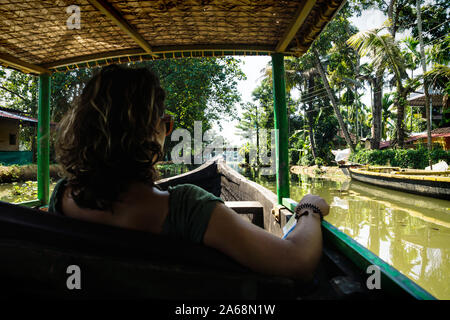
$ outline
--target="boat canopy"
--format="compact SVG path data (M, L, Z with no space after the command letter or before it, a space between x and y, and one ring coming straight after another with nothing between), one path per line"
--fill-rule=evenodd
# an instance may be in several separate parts
M0 0L0 65L27 73L39 75L38 135L37 143L38 200L21 204L30 205L47 205L49 200L50 108L51 74L80 68L157 59L191 57L204 57L232 55L272 55L272 67L276 148L276 166L278 203L282 205L282 198L289 198L288 120L286 107L284 59L285 55L299 56L306 52L328 23L344 4L346 0L191 0L183 1L169 0L147 1L125 0L80 0L76 1L62 0Z
M33 74L48 73L82 67L90 67L108 64L166 58L235 55L268 55L278 52L287 55L300 55L306 52L315 39L338 11L345 1L341 0L226 0L197 0L181 1L169 0L147 1L125 0L80 0L76 1L62 0L1 0L0 8L0 65Z
M19 203L26 206L45 206L49 199L49 155L51 74L80 68L167 58L200 57L235 55L271 55L272 67L276 148L277 196L278 204L293 211L297 203L289 198L288 129L284 72L284 55L299 56L305 53L328 23L344 4L345 0L158 0L151 1L119 0L0 0L0 65L39 76L38 132L37 147L38 200ZM389 278L387 283L393 292L405 292L412 297L420 299L433 299L428 293L349 237L325 221L321 224L324 229L325 240L332 243L363 271L370 265L380 266L383 277ZM67 226L68 233L59 225L54 225L58 236L54 237L45 221L39 221L42 230L26 232L41 217L25 209L1 202L5 237L17 237L19 229L28 245L31 236L45 242L47 238L53 243L67 237L72 250L74 244L80 245L80 239L73 240L73 235L78 235L83 240L94 239L96 248L103 243L98 236L98 232L83 232L87 228L110 228L102 225L81 226L81 232L73 232L73 225ZM30 252L19 252L26 246L13 246L14 257L36 260L36 248L31 246ZM112 284L104 273L111 265L106 268L95 257L101 279L107 279L106 289ZM2 263L10 274L23 274L20 268L7 269L12 263ZM224 264L219 260L199 251L209 263ZM177 254L184 254L192 258L190 252L176 244ZM65 253L56 253L57 263L66 263ZM165 279L169 273L162 269L164 288L172 288ZM150 279L158 279L162 273L153 269ZM112 232L106 232L106 240L121 240L110 236ZM39 278L40 284L48 290L48 283ZM236 278L239 285L248 283L240 278ZM274 282L270 282L270 293L274 293ZM52 264L52 276L59 269ZM7 279L16 287L15 277ZM261 286L252 280L252 288ZM36 268L41 271L48 276L48 270ZM232 296L236 294L241 289L233 289ZM217 282L208 281L218 289ZM107 248L111 248L111 242L105 242ZM51 236L40 235L43 230ZM176 280L187 278L169 276ZM161 247L145 245L149 249ZM82 225L83 221L70 221ZM182 285L189 282L174 281ZM135 278L141 283L139 273ZM230 279L224 277L229 287ZM121 245L129 241L115 242ZM202 268L201 277L206 276ZM124 234L128 230L118 230ZM192 294L192 284L188 291ZM137 270L132 264L133 272Z

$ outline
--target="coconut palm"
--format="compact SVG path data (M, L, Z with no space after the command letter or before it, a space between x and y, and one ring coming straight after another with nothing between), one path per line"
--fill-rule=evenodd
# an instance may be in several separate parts
M382 98L383 96L384 70L380 69L375 71L373 65L369 64L363 64L360 68L360 73L358 76L358 78L368 83L370 86L372 94L372 105L371 138L371 149L379 149L382 135Z
M384 140L389 140L395 137L395 128L394 121L396 117L395 116L392 111L393 101L391 98L391 94L389 93L385 93L382 99L382 117L381 122L382 120L381 131L381 135Z
M305 131L308 132L312 156L315 160L318 154L314 136L314 114L315 108L314 103L318 100L314 98L316 96L314 87L317 87L316 83L316 79L319 75L312 62L306 54L302 59L286 57L285 60L285 76L286 92L288 93L294 88L300 91L301 95L300 101L298 107L305 115L307 121L308 127ZM270 63L266 68L261 71L266 79L272 79L272 69Z
M312 47L312 52L314 56L315 61L317 70L319 73L323 82L323 84L326 90L327 94L332 106L339 124L340 128L342 131L347 144L353 152L354 151L354 147L347 129L347 127L344 122L340 111L335 98L334 91L332 91L323 66L321 61L319 52L316 47Z
M398 144L401 148L404 146L405 132L404 120L405 112L405 107L407 104L407 96L418 87L418 82L409 78L406 72L405 57L398 42L393 38L391 34L381 34L382 31L390 25L386 23L380 28L360 32L350 37L347 42L351 46L357 50L361 56L366 56L372 59L372 64L377 71L384 70L390 70L393 74L396 87L395 103L397 110L397 122L396 127L397 135L396 139Z

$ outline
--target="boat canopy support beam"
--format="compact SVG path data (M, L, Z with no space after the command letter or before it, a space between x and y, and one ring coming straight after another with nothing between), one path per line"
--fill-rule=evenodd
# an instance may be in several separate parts
M10 67L21 71L25 73L41 74L44 73L51 73L51 71L43 67L25 62L25 61L18 59L8 54L4 53L0 53L0 65L2 65L6 67Z
M49 147L50 143L50 96L51 80L49 74L41 74L39 77L39 94L38 117L38 126L37 149L37 169L38 191L38 198L41 206L47 205L49 200L49 183L50 179L49 174L49 157L50 153Z
M115 10L113 6L104 0L89 0L90 3L101 12L114 23L123 31L129 36L147 53L153 55L153 51L150 45L135 28L131 26L128 22L119 12Z
M300 7L296 11L294 20L290 24L285 33L277 45L275 52L284 52L287 48L289 44L294 38L299 29L303 25L311 11L317 1L313 0L306 0L301 3Z
M274 118L276 149L276 165L277 187L277 192L278 204L282 205L282 198L290 198L289 185L289 166L288 143L288 121L287 117L285 79L284 56L282 53L273 53L272 58L273 95L274 105Z

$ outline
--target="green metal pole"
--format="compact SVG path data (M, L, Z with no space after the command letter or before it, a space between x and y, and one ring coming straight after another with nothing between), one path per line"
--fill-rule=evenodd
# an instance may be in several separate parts
M276 148L276 164L277 186L277 191L278 203L282 205L282 198L289 198L289 166L288 143L288 124L286 102L285 75L284 64L284 55L280 53L272 54L272 65L273 87L275 132Z
M37 149L37 168L38 190L38 201L39 199L42 205L47 205L49 200L49 152L50 130L50 74L41 74L39 77L39 94L38 117L38 126Z

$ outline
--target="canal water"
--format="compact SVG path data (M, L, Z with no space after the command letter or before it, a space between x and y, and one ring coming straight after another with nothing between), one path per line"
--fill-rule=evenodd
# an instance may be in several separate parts
M305 194L312 193L322 197L331 205L330 214L324 219L329 222L367 248L439 299L450 299L450 201L442 200L399 192L353 181L340 174L330 175L323 177L291 174L290 191L290 197L298 202ZM276 181L274 176L265 176L259 175L252 170L239 169L240 173L276 193Z
M291 198L298 201L305 195L309 193L320 195L332 206L326 220L367 248L438 298L443 299L450 299L450 201L446 201L399 192L352 181L340 174L322 176L298 175L292 174L290 186ZM37 191L37 182L28 183L0 184L0 200L14 202L35 199ZM245 176L276 193L276 184L274 176L261 175L253 170L240 168L236 166L232 166ZM170 176L185 172L188 168L165 169L161 171L161 178ZM52 190L56 183L51 183Z

